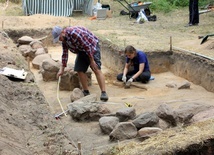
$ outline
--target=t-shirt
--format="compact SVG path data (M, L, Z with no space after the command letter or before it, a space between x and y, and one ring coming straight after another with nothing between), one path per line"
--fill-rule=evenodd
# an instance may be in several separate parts
M139 65L143 63L145 64L143 72L146 71L150 71L149 64L146 54L142 51L138 50L135 52L137 52L136 56L132 59L131 59L127 57L126 58L126 63L129 63L130 59L132 63L132 64L134 67L134 71L137 71L135 72L139 71Z

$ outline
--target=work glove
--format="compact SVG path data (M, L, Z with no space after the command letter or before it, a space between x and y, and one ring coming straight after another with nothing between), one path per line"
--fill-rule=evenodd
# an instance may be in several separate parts
M126 82L128 82L132 83L133 82L133 78L131 78Z
M133 81L133 78L130 78L126 83L127 86L130 86Z
M126 77L127 76L123 76L122 79L122 80L125 84L127 79Z

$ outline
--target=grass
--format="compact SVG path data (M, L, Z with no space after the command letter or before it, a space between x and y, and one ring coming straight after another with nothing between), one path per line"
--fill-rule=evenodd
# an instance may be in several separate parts
M21 3L15 4L16 3L12 3L9 1L8 5L5 1L5 3L0 3L0 16L23 16L24 14L23 15L22 5Z

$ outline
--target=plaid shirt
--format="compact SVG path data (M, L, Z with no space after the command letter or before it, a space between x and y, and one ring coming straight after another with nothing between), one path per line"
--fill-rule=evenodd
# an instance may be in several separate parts
M92 56L96 50L96 46L98 42L98 38L90 32L90 31L83 27L76 26L74 27L68 27L63 30L65 33L64 41L62 43L63 52L62 57L62 64L65 68L67 66L68 56L68 51L69 49L72 53L85 52L86 52L87 55Z

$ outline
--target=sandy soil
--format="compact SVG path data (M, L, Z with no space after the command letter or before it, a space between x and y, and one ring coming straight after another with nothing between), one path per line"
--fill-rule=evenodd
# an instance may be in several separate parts
M206 43L201 46L198 36L213 33L214 16L214 12L200 15L200 26L185 28L184 26L188 20L188 14L187 9L181 10L177 10L169 14L165 14L154 12L159 19L155 22L149 22L142 24L135 23L135 19L131 19L127 16L119 16L119 11L124 8L114 1L110 1L113 12L113 18L108 18L105 20L89 20L89 17L81 14L75 14L74 17L55 17L47 15L35 15L26 17L14 16L0 16L1 21L3 21L2 29L41 29L50 28L56 25L64 26L73 25L80 25L88 28L100 37L110 40L120 46L124 47L129 44L133 45L137 48L147 51L165 51L169 49L170 36L172 36L172 41L174 46L199 53L209 57L214 58L213 39L210 37ZM43 121L48 120L50 121L43 126L39 123L23 122L25 129L14 123L18 120L20 121L23 116L28 114L31 109L28 105L28 99L23 97L19 100L27 104L22 105L20 110L16 112L9 110L6 104L2 107L3 111L10 111L10 113L5 112L1 114L3 119L1 126L1 137L0 147L3 155L10 154L29 154L29 152L36 154L60 154L59 150L75 150L72 146L78 142L82 143L83 154L90 154L94 150L98 153L113 145L108 140L108 136L102 134L97 123L99 122L83 123L74 122L69 116L65 117L58 121L54 120L54 114L61 112L60 106L56 97L57 89L57 81L51 82L44 82L41 75L37 70L30 68L36 79L36 83L43 94L48 105L40 105L39 110L33 109L38 115L36 118ZM154 74L155 79L146 85L147 91L137 88L125 89L121 87L113 85L107 81L106 82L109 100L105 105L113 112L124 107L125 102L131 103L137 109L137 114L149 111L153 111L162 103L167 103L175 108L182 104L186 104L195 102L199 103L210 104L214 103L214 98L213 93L207 91L203 88L191 83L191 89L179 90L176 88L167 88L165 85L169 82L173 82L179 85L187 80L176 76L169 72L166 73ZM60 100L63 106L65 110L70 102L70 92L66 91L59 91ZM47 43L49 52L54 59L60 60L61 52L61 46L53 47ZM1 57L5 56L12 48L16 49L13 44L6 42L6 49L4 40L1 38ZM0 89L2 103L6 103L10 101L5 95L5 83L2 81ZM91 93L97 94L99 99L100 92L96 81L93 76L93 82L90 88ZM1 60L1 68L7 63L9 58ZM103 71L105 75L111 71L103 65ZM20 90L24 89L22 85L16 83L15 87ZM46 127L50 130L37 130L38 126ZM13 109L18 109L15 104L10 106ZM14 90L9 89L6 93L10 96L9 92ZM71 63L74 59L74 55L71 55ZM57 139L61 143L66 145L57 144ZM40 104L35 102L37 98L32 101L32 103ZM63 136L58 139L57 134ZM36 126L31 128L30 124ZM33 116L29 116L30 121ZM18 137L10 137L16 135ZM54 145L57 148L53 149ZM14 119L12 116L14 113ZM48 133L48 136L44 133Z
M210 104L214 103L213 93L207 91L202 87L191 83L191 89L178 90L177 87L171 88L166 87L166 84L173 83L177 84L179 86L187 81L187 80L176 76L169 72L164 72L166 73L154 74L155 80L151 80L149 84L144 85L148 90L132 87L129 89L124 89L123 87L115 85L106 81L107 91L109 96L109 100L105 106L113 113L122 108L126 107L125 103L131 103L136 110L137 114L150 111L155 111L160 104L165 103L169 105L174 108L177 108L181 105L191 103L197 103ZM63 125L69 133L72 139L75 143L80 142L82 143L83 151L84 154L88 154L90 152L94 149L98 153L105 148L111 147L115 143L110 143L108 136L102 134L99 127L98 122L86 123L79 123L75 122L68 117L62 117L61 121L63 122ZM56 81L52 82L44 82L40 74L38 74L38 70L31 69L36 77L39 87L45 96L49 104L49 108L53 115L62 111L60 107L59 103L56 97L57 89L57 85ZM70 101L70 96L71 92L67 91L59 91L60 100L63 105L64 109L67 109L67 106ZM89 88L92 94L97 94L99 101L100 89L93 74L92 84ZM49 48L49 52L53 57L53 59L59 60L61 53L57 51L62 47ZM108 74L112 71L103 66L103 70L104 74ZM76 55L70 54L70 62L72 62ZM49 88L47 92L47 88Z

